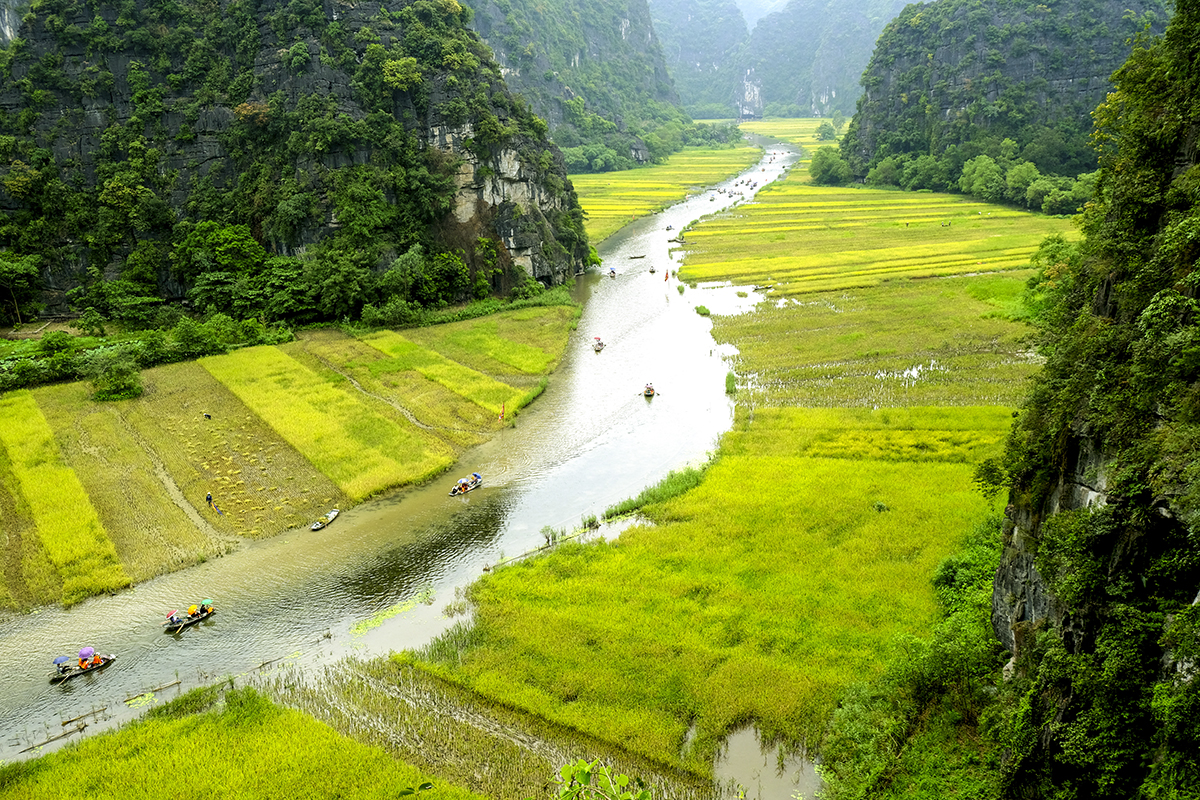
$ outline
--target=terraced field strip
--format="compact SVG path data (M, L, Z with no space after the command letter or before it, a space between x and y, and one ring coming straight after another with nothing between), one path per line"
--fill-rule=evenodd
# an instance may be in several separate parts
M569 322L580 315L578 306L549 306L504 312L483 318L410 330L405 333L410 340L464 365L493 376L516 372L528 375L539 375L548 371L561 359L567 340L565 333Z
M692 229L681 278L691 281L731 280L735 282L772 286L777 294L785 296L847 288L872 286L887 280L1009 270L1026 266L1041 240L1050 234L1077 235L1070 221L1017 211L953 195L810 186L794 173L783 182L766 187L754 200Z
M38 536L52 564L62 579L62 603L69 605L89 596L117 590L130 584L130 580L122 568L116 550L79 479L65 460L50 426L30 391L17 391L0 396L0 446L6 450L10 471L29 511Z
M768 118L760 120L744 121L738 127L745 132L771 137L799 145L803 148L804 154L797 166L806 170L809 162L819 147L837 147L837 141L823 141L816 139L816 130L821 123L830 120L817 118Z
M62 579L51 562L38 536L30 510L21 491L5 447L0 446L0 524L3 535L0 539L0 609L18 610L34 606L55 603L62 595Z
M57 433L64 454L89 496L128 576L137 583L164 572L193 564L218 550L212 542L175 501L162 479L162 467L142 445L138 433L126 422L125 414L141 400L97 404L89 400L90 386L81 382L40 387L33 393L47 420Z
M380 331L363 337L363 341L391 357L395 368L399 370L413 370L446 388L497 415L504 409L510 412L516 410L525 404L526 393L423 347L393 331Z
M359 500L386 488L420 481L437 473L453 462L452 450L445 443L386 413L350 388L340 376L317 373L274 347L255 347L201 360L200 364L353 500Z
M762 150L749 145L740 145L734 148L686 150L673 155L663 164L640 169L609 173L574 175L571 179L586 215L585 228L593 243L600 242L633 219L652 213L685 198L695 190L718 183L737 174L759 160Z

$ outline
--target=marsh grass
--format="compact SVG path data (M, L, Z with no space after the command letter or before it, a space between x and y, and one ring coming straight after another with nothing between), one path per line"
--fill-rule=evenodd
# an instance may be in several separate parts
M586 214L585 229L593 243L598 243L635 218L655 212L686 198L696 190L718 183L737 174L757 161L761 155L761 149L745 145L730 149L690 149L674 154L663 164L637 170L572 176L571 180Z
M880 656L896 634L920 634L933 619L935 606L928 575L957 544L955 535L986 510L986 502L971 490L972 457L994 452L1010 421L1003 410L967 408L869 412L784 409L739 410L737 423L696 489L642 508L654 527L634 526L613 543L565 544L548 555L496 570L471 588L476 625L465 648L429 648L430 668L489 697L625 746L638 754L705 773L722 735L752 719L766 735L816 745L842 688L879 668ZM694 723L699 732L687 756L680 755L687 729Z
M160 463L154 462L125 418L132 402L89 403L89 387L81 382L41 387L33 392L48 422L58 433L65 459L71 464L115 547L126 574L134 583L194 563L221 550L220 544L199 529L169 493L160 474Z
M425 435L408 422L399 422L355 393L340 375L320 375L274 347L254 347L200 360L201 364L354 501L389 487L420 481L441 471L453 461L451 449L434 437Z
M723 280L772 287L776 296L791 296L838 289L874 286L886 281L999 271L1027 267L1034 251L1046 236L1058 233L1074 239L1077 235L1070 221L982 203L958 195L898 192L864 188L854 189L810 186L799 171L759 192L754 201L713 218L689 232L688 252L680 273L682 280Z
M660 503L683 494L699 485L703 478L705 468L686 467L677 471L671 471L655 485L646 488L635 497L627 499L607 508L603 514L603 519L609 520L629 514L654 503Z
M739 352L729 360L741 379L738 401L751 407L762 405L832 406L986 405L1017 406L1022 400L1025 381L1040 363L1027 352L1027 327L1004 314L1022 290L1027 271L968 277L890 283L876 288L829 292L780 303L762 302L753 312L734 316L713 315L713 336L718 342L735 344Z
M480 797L397 760L379 748L360 744L301 712L277 706L251 688L226 690L216 707L210 690L199 689L116 731L100 734L35 760L17 762L0 767L0 785L7 800L19 800L96 793L88 787L102 787L101 796L124 799L194 797L247 798L359 798L369 800L398 797L402 789L432 781L435 787L424 794L440 800L476 800Z
M556 796L553 778L563 764L582 757L603 759L623 773L643 778L654 790L654 796L679 800L709 800L713 798L712 781L672 770L574 730L497 703L411 666L409 656L401 655L390 659L346 660L327 670L319 688L281 676L265 688L288 705L299 708L339 730L349 730L362 743L381 747L395 757L490 798L512 800ZM450 639L468 629L456 624L448 635Z
M389 356L391 364L381 362L378 367L396 371L413 370L493 414L499 414L503 407L508 412L517 411L523 404L527 393L436 353L393 331L380 331L363 336L363 341Z
M17 391L0 396L0 445L7 451L8 467L27 506L39 539L62 582L61 602L69 606L89 596L115 591L128 585L130 581L121 566L115 549L77 476L65 461L53 431L29 391Z

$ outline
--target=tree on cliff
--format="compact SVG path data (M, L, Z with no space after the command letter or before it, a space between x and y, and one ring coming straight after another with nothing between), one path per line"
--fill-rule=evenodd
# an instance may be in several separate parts
M1048 359L1010 440L1007 457L1015 504L1032 519L1036 565L1061 613L1062 627L1017 637L1018 672L1007 717L1006 795L1017 797L1195 797L1200 783L1200 676L1196 668L1200 622L1200 362L1200 149L1200 1L1179 0L1176 13L1160 42L1139 44L1113 78L1116 88L1094 114L1100 171L1094 195L1083 215L1084 238L1077 253L1055 241L1043 248L1043 267L1030 290L1038 299L1041 349ZM1108 497L1103 506L1056 511L1063 482L1099 485ZM1082 449L1097 451L1101 468L1079 475Z

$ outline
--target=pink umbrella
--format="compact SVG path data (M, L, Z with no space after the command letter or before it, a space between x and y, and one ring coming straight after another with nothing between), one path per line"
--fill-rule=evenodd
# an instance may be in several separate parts
M79 658L88 658L94 655L94 647L83 647L79 652Z
M178 611L176 610L170 610L167 615L168 619L169 619L178 613Z

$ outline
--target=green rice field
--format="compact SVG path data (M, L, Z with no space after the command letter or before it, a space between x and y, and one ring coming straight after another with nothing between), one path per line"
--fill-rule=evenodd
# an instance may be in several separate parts
M78 796L148 800L175 798L298 798L358 800L390 800L429 781L433 786L420 794L434 800L480 800L481 796L440 780L415 767L398 761L379 748L364 746L300 712L276 706L252 689L227 690L219 710L208 706L216 701L217 689L197 689L120 730L100 734L33 761L16 762L0 766L0 789L8 800Z
M771 287L776 296L792 296L835 289L873 286L890 280L1000 271L1025 267L1041 241L1050 234L1077 235L1070 221L979 202L960 195L903 192L864 188L817 187L806 184L803 171L760 190L754 201L718 216L689 231L687 254L680 276L687 281L731 280L735 283Z
M77 476L64 459L53 430L29 391L16 391L0 397L0 445L5 451L9 475L3 483L19 493L41 546L61 581L61 601L69 606L91 595L115 591L128 585L130 581L119 562L115 548Z
M550 555L513 564L481 579L470 591L478 610L470 633L451 634L425 653L436 673L469 686L496 701L519 707L653 759L706 773L721 736L752 719L764 734L816 745L843 686L873 673L896 635L919 635L936 615L928 577L988 505L969 485L974 461L996 452L1012 418L1007 408L964 407L861 410L774 408L742 409L699 488L645 511L653 525L634 525L613 543L563 546ZM684 744L690 726L696 725L695 739L685 753Z
M517 410L521 405L526 393L421 346L398 333L391 331L379 331L363 337L363 341L391 358L391 366L398 371L415 371L459 396L497 415L504 409Z
M688 149L670 156L666 163L641 169L596 174L574 175L571 179L586 215L585 228L592 243L598 243L632 220L647 215L686 198L691 193L734 176L757 161L761 155L761 149L747 145L732 148L718 149Z
M561 357L580 310L575 306L545 306L502 312L489 317L414 331L404 361L336 330L313 330L284 346L249 348L211 359L156 367L142 373L145 394L135 399L103 404L92 400L89 385L70 382L0 395L0 609L23 609L54 602L71 603L226 553L243 537L264 537L307 524L332 507L341 507L388 488L421 481L446 468L467 447L478 444L503 425L497 418L502 406L511 414L538 395Z

